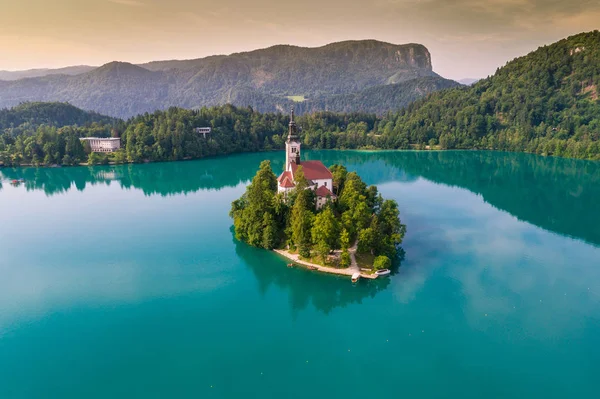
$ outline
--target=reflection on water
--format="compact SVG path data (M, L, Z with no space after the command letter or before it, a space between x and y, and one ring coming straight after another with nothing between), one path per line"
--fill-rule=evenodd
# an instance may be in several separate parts
M82 191L89 185L118 183L122 187L127 189L131 188L140 189L147 195L159 195L163 196L189 193L209 189L220 189L226 187L233 187L252 178L260 161L267 157L273 158L272 165L275 170L283 169L283 162L271 153L259 153L207 159L187 162L177 162L108 166L51 168L8 168L0 169L0 177L5 180L25 178L24 187L28 190L42 190L49 196L67 192L73 188Z
M522 220L551 231L581 239L600 246L600 212L591 212L600 197L600 163L596 162L544 157L525 154L468 151L422 152L387 152L307 151L304 156L321 160L327 164L341 163L356 171L370 184L379 184L390 181L410 182L423 178L437 183L464 188L482 196L486 202ZM276 172L282 168L281 152L271 153L247 154L195 161L107 167L47 168L2 169L0 174L4 180L24 178L26 190L42 190L49 196L73 189L84 190L87 185L118 183L125 188L141 189L146 195L172 195L233 186L251 179L261 159L270 159Z
M352 285L348 279L286 267L287 260L273 253L249 247L234 240L228 211L232 200L239 197L262 159L272 159L275 171L282 167L281 153L251 154L186 162L110 167L0 170L4 185L0 194L0 388L0 398L219 397L267 396L303 398L318 392L318 397L397 397L399 385L407 397L453 397L470 398L593 397L597 378L600 295L600 248L589 243L598 244L598 163L543 158L527 155L478 152L353 152L331 151L306 154L330 164L343 163L377 186L385 197L396 199L408 231L403 246L407 254L396 276ZM398 383L352 384L374 374L378 380ZM14 188L6 179L24 177L26 184ZM59 384L55 381L77 381L73 384Z
M275 254L266 255L264 250L251 247L233 238L236 253L250 269L258 281L260 292L264 295L272 284L288 293L290 305L294 314L312 304L317 310L327 313L337 307L344 307L349 304L356 303L361 303L364 299L373 297L388 286L390 282L390 278L382 278L371 281L362 281L358 284L354 285L346 278L310 272L302 268L296 268L290 269L284 266L287 261Z

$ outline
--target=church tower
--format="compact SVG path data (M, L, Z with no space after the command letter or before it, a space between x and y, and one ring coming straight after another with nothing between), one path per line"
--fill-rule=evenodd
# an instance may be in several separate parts
M297 128L296 124L294 120L294 110L292 107L290 120L288 135L286 143L286 160L285 169L286 171L291 170L290 162L293 162L299 165L300 163L300 158L301 144L299 138L297 134Z

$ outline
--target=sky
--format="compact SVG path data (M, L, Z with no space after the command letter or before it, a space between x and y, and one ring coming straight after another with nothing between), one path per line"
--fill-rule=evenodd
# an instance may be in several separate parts
M445 77L454 79L486 77L510 60L575 33L600 29L600 0L294 0L49 0L0 0L0 70L18 70L36 68L53 68L74 65L101 65L115 60L136 63L169 59L187 59L252 50L278 44L289 44L313 47L344 40L375 39L397 44L418 43L425 45L431 51L434 70Z

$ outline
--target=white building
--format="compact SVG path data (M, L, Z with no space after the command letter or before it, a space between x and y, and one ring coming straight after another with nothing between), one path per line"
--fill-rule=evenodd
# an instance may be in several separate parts
M201 134L203 134L203 137L206 138L206 134L210 134L212 132L212 128L210 127L199 127L194 129L196 133Z
M315 190L316 196L316 206L319 210L327 201L337 198L332 192L333 188L333 178L332 174L326 166L320 161L300 161L301 144L297 134L297 127L294 118L294 111L292 110L289 126L289 130L286 145L286 156L285 171L278 177L278 192L287 193L295 188L295 175L299 166L302 166L303 173L309 184L309 188Z
M120 149L120 138L105 138L89 137L79 139L83 142L88 141L92 152L97 152L108 153L113 152Z

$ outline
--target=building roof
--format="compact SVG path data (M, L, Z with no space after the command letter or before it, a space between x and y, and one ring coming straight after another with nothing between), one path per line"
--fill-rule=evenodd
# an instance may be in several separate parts
M281 183L280 182L281 187L286 188L291 188L295 187L295 184L287 177L285 177Z
M281 183L283 182L285 178L287 178L291 180L293 180L291 173L288 171L284 171L278 178L278 182Z
M303 161L299 164L303 167L303 171L306 179L310 180L331 179L333 178L332 174L326 166L320 161ZM291 162L292 172L293 170L294 176L298 167L298 166L295 162Z
M331 197L335 197L331 191L326 187L324 186L319 186L316 191L316 195L319 197L325 197L329 196Z
M280 187L287 188L291 188L295 187L295 186L291 172L287 171L284 171L278 178L278 182Z
M114 141L120 140L120 138L116 138L108 137L110 138L102 137L82 137L78 139L82 140L80 141L95 140Z

